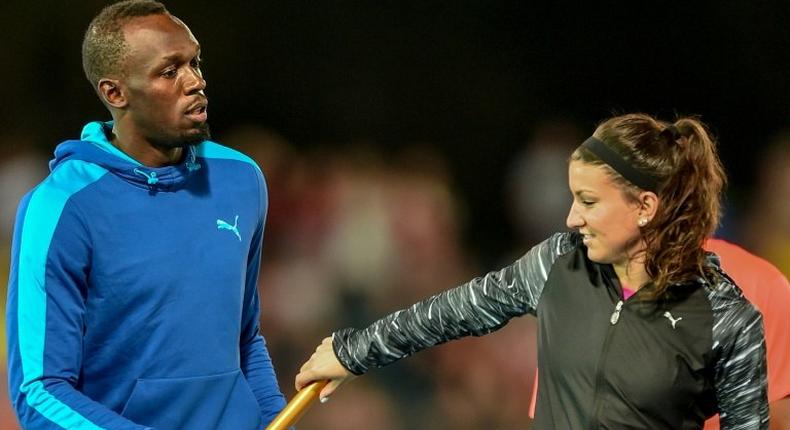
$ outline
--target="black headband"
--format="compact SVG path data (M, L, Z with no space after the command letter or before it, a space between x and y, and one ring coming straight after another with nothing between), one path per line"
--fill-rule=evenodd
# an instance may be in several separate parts
M620 155L600 140L592 136L580 145L587 149L631 183L644 190L655 192L658 190L658 180L651 175L638 169L630 164Z

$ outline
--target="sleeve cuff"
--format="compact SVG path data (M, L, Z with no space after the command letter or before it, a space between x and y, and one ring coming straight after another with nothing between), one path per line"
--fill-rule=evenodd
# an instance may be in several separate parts
M352 328L345 328L337 331L332 336L332 343L334 352L339 361L344 368L353 374L359 376L364 374L369 368L355 359L348 345L350 340L358 331Z

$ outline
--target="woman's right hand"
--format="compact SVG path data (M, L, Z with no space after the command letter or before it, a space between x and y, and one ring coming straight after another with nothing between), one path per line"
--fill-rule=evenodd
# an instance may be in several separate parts
M356 377L343 366L336 357L332 344L332 338L327 336L317 348L308 361L303 364L298 375L295 378L295 388L297 392L313 381L329 380L329 382L322 390L319 396L321 403L325 402L341 384Z

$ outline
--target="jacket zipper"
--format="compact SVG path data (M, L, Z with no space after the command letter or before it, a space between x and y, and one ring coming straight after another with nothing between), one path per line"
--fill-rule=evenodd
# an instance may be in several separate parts
M614 329L619 320L624 303L623 299L619 299L610 317L610 325L607 329L601 354L596 371L595 385L593 395L593 405L590 428L594 430L599 428L598 418L602 407L602 403L599 392L604 382L603 369Z
M614 325L619 321L620 313L622 309L624 303L623 300L619 300L617 304L616 305L615 309L610 318L610 321L611 325Z

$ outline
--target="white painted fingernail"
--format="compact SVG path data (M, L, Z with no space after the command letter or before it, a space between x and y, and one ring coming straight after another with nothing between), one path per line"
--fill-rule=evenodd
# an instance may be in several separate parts
M329 397L324 397L319 399L320 403L325 403L329 401Z

